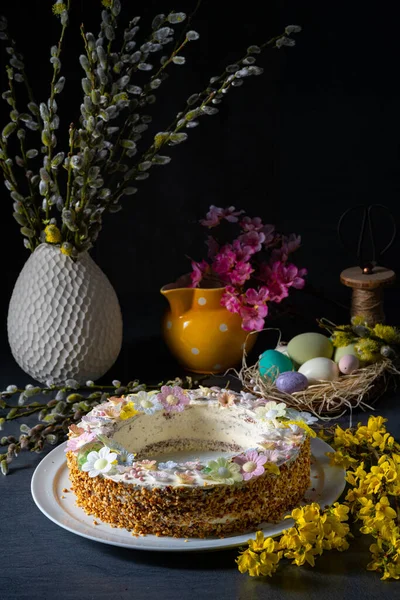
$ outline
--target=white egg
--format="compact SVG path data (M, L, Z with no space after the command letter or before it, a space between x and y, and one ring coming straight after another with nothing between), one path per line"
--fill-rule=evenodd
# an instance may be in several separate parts
M280 344L274 349L277 351L282 353L287 356L289 356L287 349L287 344Z
M321 357L317 357L307 361L297 370L301 373L306 376L310 385L323 381L333 381L339 378L340 372L337 364L332 359Z

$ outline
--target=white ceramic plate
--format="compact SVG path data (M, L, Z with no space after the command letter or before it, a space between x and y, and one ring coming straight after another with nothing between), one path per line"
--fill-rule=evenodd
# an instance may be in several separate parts
M94 517L89 516L80 508L75 505L75 497L72 491L63 492L64 488L70 490L71 483L69 479L65 455L66 442L57 447L42 460L34 472L31 483L31 490L34 501L43 514L56 524L73 533L91 540L125 548L158 551L208 551L235 547L245 544L250 537L254 537L254 529L244 534L228 536L224 538L187 538L158 537L151 535L136 537L124 529L114 528L98 521L98 525L94 525ZM323 507L330 505L338 499L345 486L344 469L330 466L325 453L333 450L330 446L318 438L313 438L311 442L312 457L311 476L311 485L306 494L306 502L317 502ZM293 524L292 520L287 519L275 524L262 524L255 529L262 529L265 535L271 536L276 535Z

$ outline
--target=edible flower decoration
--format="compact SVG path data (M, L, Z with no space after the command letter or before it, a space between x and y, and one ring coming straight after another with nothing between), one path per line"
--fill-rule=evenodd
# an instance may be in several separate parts
M162 404L163 408L168 412L182 412L184 408L189 402L189 398L187 394L181 387L177 386L162 386L161 391L156 397L158 401Z
M82 465L82 471L88 472L89 477L95 477L101 474L111 474L114 469L117 462L117 453L111 452L110 448L104 447L97 451L91 451L87 456L86 461Z
M250 450L245 453L234 458L233 461L240 466L242 476L244 481L246 481L263 474L265 471L264 465L267 461L267 456L260 454L255 450Z
M150 471L157 470L157 461L155 460L143 460L141 461L136 463L137 466L142 469Z
M129 397L133 400L134 407L136 411L151 415L163 408L162 404L158 400L156 392L149 392L141 391L136 394Z
M135 409L134 402L130 401L122 407L119 417L122 420L126 420L138 414L139 411Z
M222 390L220 394L219 394L217 398L220 405L223 407L233 406L235 403L236 396L231 392L227 390Z
M187 484L191 484L193 483L195 479L192 472L188 470L183 472L175 471L175 475L180 483Z
M94 432L90 432L84 431L82 434L76 437L70 437L67 442L66 451L71 451L76 452L80 449L87 444L92 442L96 439L96 435Z
M274 401L269 401L263 406L256 407L254 411L258 417L262 421L276 421L276 419L286 416L287 406L283 403L278 403Z
M177 467L178 467L178 463L177 463L173 461L168 461L164 463L163 462L159 463L158 467L160 470L167 471L171 471Z
M220 457L215 460L208 462L207 467L203 471L206 477L215 481L229 485L242 481L243 479L239 465L233 462L229 462L226 458Z

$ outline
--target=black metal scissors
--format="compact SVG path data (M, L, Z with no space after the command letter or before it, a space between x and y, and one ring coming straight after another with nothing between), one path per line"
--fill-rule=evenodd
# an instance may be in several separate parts
M394 243L397 233L396 221L393 215L386 206L379 204L375 204L367 206L360 204L346 210L340 217L337 228L339 240L344 248L351 254L356 257L359 266L364 274L371 274L374 267L378 265L378 262ZM354 248L344 239L343 229L344 221L352 213L358 213L360 210L362 215L361 221L361 225L358 238L356 252L354 252ZM379 209L379 212L383 211L386 215L390 228L387 237L388 241L381 251L377 247L376 238L373 225L376 225L376 220L372 216L373 209ZM365 248L367 235L369 238L369 242L370 248L369 252L371 259L366 259L366 252Z

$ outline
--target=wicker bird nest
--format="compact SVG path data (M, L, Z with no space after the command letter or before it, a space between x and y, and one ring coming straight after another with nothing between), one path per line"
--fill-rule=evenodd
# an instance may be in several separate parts
M387 359L359 369L351 374L342 376L336 381L323 382L309 386L306 390L290 394L279 391L271 381L262 377L259 372L258 364L248 367L246 363L246 357L244 354L242 367L238 375L244 389L257 396L284 403L288 406L300 410L311 412L320 419L326 421L339 418L348 411L352 412L353 408L372 409L371 405L384 393L388 386L391 376L400 374L399 366Z

